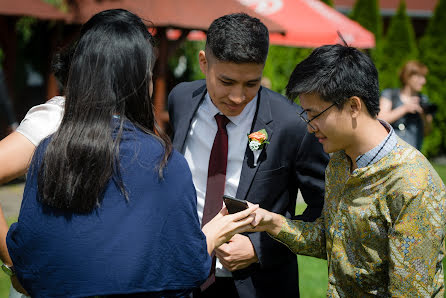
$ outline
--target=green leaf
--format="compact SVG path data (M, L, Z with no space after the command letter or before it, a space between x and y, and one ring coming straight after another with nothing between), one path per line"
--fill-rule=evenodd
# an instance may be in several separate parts
M266 141L268 138L268 134L265 129L261 129L261 130L258 131L262 133L266 136Z

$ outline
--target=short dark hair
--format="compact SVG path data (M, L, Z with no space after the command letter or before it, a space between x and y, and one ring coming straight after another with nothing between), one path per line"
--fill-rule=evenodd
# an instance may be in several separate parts
M251 63L264 64L268 55L269 41L269 35L267 27L258 19L250 16L244 13L235 13L220 17L212 22L207 32L206 47L206 53L210 51L213 56L219 60L224 62L241 63Z
M369 56L355 48L338 44L336 45L327 45L317 48L305 59L296 66L290 78L286 88L287 96L293 99L302 94L316 93L324 100L328 102L337 103L338 109L342 108L347 99L353 96L356 96L362 99L370 115L374 118L379 114L379 92L378 73L375 66Z

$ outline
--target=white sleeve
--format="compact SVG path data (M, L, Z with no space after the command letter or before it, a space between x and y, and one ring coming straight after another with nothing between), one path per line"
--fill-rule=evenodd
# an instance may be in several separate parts
M45 138L55 132L58 128L63 117L65 98L57 95L43 104L35 106L29 110L25 117L21 122L16 131L22 134L36 146Z

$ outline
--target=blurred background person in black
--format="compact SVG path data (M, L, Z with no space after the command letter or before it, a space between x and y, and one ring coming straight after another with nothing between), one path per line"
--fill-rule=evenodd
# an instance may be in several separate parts
M411 145L420 150L421 148L424 136L431 132L433 116L437 108L437 106L429 102L428 97L420 92L426 82L426 77L428 70L425 65L417 61L408 61L403 67L400 73L400 79L402 88L387 89L383 90L380 100L380 109L379 118L386 121L392 125L398 136Z

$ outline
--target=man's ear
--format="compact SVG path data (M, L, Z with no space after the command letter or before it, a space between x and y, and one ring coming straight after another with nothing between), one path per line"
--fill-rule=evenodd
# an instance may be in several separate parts
M207 76L208 60L207 62L206 54L204 50L201 50L198 55L199 61L199 65L202 72L205 76Z
M354 118L358 118L362 108L362 102L360 98L356 96L353 96L348 99L348 103L347 103L350 109L351 116Z

